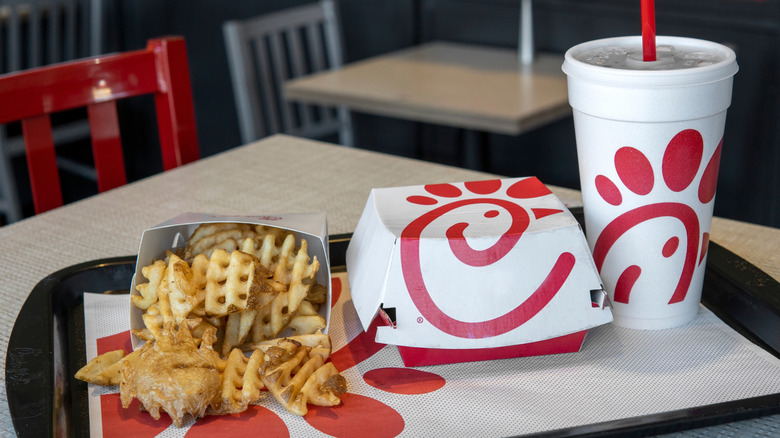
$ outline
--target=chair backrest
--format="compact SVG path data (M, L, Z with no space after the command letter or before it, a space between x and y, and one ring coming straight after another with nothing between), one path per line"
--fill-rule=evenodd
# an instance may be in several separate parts
M332 0L323 0L313 4L284 10L253 18L226 22L223 28L237 109L242 141L246 143L273 134L282 132L293 135L316 138L340 132L343 142L351 142L344 130L352 130L349 115L345 109L338 110L286 102L282 96L283 85L286 80L342 66L342 45L339 22L335 4Z
M3 0L0 4L0 73L7 73L90 56L97 56L116 44L114 25L118 16L116 5L105 0ZM0 125L0 211L10 223L23 218L22 205L15 177L14 158L25 154L24 143L18 124ZM89 138L89 123L80 110L54 119L54 137L57 145L81 143ZM95 169L91 166L59 153L58 165L70 173L95 181Z
M199 155L192 95L184 38L170 37L150 40L145 49L61 63L0 76L0 124L21 120L36 214L61 206L62 198L52 136L50 114L75 108L86 107L90 125L93 154L100 192L126 184L126 179L116 106L116 100L148 94L154 95L164 171L197 160Z
M483 12L488 7L494 6L503 13L510 8L519 7L517 48L518 46L518 59L521 65L533 65L536 54L535 50L533 16L533 0L524 0L509 2L495 2L491 5L487 5L480 0L461 1L459 2L450 2L460 7L464 6L463 3L467 3L465 11L476 8ZM414 39L415 44L437 40L446 40L453 35L452 31L462 32L462 28L457 25L453 25L448 21L437 19L437 15L441 15L439 6L442 2L435 0L419 0L413 11L413 20L416 24ZM446 29L446 35L439 35L438 28ZM462 16L468 13L461 9L457 15ZM445 23L441 26L437 26L438 22Z
M104 29L103 0L4 0L0 6L0 72L12 72L79 58L99 55L104 48Z

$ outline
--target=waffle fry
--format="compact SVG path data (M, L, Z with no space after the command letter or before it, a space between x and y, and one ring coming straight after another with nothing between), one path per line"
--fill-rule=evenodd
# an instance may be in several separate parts
M302 301L298 309L297 316L308 316L319 315L318 310L319 312L319 304L314 303L309 301Z
M280 253L283 244L287 239L292 238L294 243L294 234L289 231L276 228L263 227L258 230L258 234L256 238L246 238L241 242L240 247L241 251L251 254L257 257L262 265L271 270L273 270Z
M142 268L142 274L149 282L140 284L136 288L141 295L139 296L135 295L131 296L131 302L140 309L145 310L157 302L158 298L158 292L166 267L165 261L158 260L151 265Z
M225 357L233 348L242 344L246 338L254 324L258 310L247 310L245 311L228 315L225 327L225 335L222 344L222 353Z
M288 299L288 295L280 292L270 305L258 310L251 332L251 341L255 342L263 340L276 338L279 333L288 325L293 316L289 314Z
M176 255L172 253L169 258L169 262L165 272L162 286L161 286L158 298L160 311L163 317L163 322L173 321L179 324L183 322L198 304L198 290L195 281L193 271L187 263Z
M156 303L155 305L150 306L142 316L143 321L147 331L151 334L154 339L159 338L161 335L163 327L163 317L160 312Z
M151 341L155 339L155 335L147 328L143 328L145 329L131 329L131 331L132 335L145 342L147 342Z
M223 325L222 320L218 318L214 319L211 318L207 319L196 318L194 319L189 319L191 327L195 323L194 327L192 327L191 332L192 335L198 345L205 334L210 330L213 330L215 334L221 330ZM216 345L216 340L212 343Z
M240 349L232 349L223 365L224 369L221 374L221 402L218 406L214 406L208 411L208 415L222 415L239 413L245 411L250 403L256 402L261 396L261 391L264 387L258 372L263 360L263 353L259 350L247 358Z
M327 288L319 283L314 283L311 287L307 296L305 300L312 303L320 304L324 304L327 299Z
M288 327L298 335L311 334L326 327L327 321L317 312L312 303L304 301L300 306L297 314L291 314L288 309L288 298L286 294L280 294L269 306L259 309L251 330L247 338L248 342L256 343L265 340L277 338L280 332Z
M319 330L325 329L327 324L324 318L317 314L318 315L297 315L293 317L287 327L292 329L297 334L304 334L313 333Z
M325 319L319 315L318 310L319 305L308 301L302 301L300 306L296 315L294 315L288 324L287 327L292 329L296 334L304 335L315 333L325 329L327 323Z
M308 412L308 404L313 402L320 403L324 406L332 406L340 403L339 397L346 392L346 382L331 363L324 367L325 358L320 354L311 354L312 348L287 338L278 341L277 346L272 346L265 350L266 361L261 369L263 382L268 390L274 397L288 412L302 416Z
M155 334L159 334L164 322L173 322L179 324L188 318L198 305L202 306L202 302L205 296L205 277L199 270L191 268L187 263L174 253L169 253L166 258L168 262L157 260L152 265L142 268L142 274L150 281L135 286L141 295L131 295L131 302L136 306L146 311L143 316L146 327ZM194 263L193 266L200 267ZM203 260L199 258L195 261Z
M192 276L192 281L195 287L195 293L197 304L192 310L192 314L199 316L206 316L205 305L207 274L209 263L208 257L204 254L197 254L192 260L191 266Z
M301 389L301 393L305 395L306 403L318 406L335 406L341 403L340 396L347 392L346 380L338 371L332 362L328 362L313 372Z
M328 335L323 334L321 330L317 330L315 333L285 337L289 340L297 343L312 348L311 354L320 354L325 361L330 357L331 349L331 341ZM278 345L279 339L272 339L251 343L243 344L247 350L261 350L265 352L270 348Z
M237 223L206 223L199 226L192 234L188 240L187 246L184 253L184 258L189 260L193 258L198 254L203 254L209 257L217 249L222 249L227 252L231 252L239 247L237 243L248 237L255 237L256 233L253 225Z
M301 346L288 340L281 340L278 345L265 351L267 360L262 369L262 380L268 390L285 409L294 414L302 416L306 414L307 410L305 401L300 391L307 377L321 364L322 360L320 356L315 356L315 362L306 361L310 348Z
M83 367L77 371L74 377L85 382L101 385L108 385L111 378L111 369L126 355L125 351L121 349L107 352L97 356L90 361Z
M117 362L107 368L97 377L96 381L90 383L97 383L103 385L119 385L121 380L121 371L126 363L132 365L139 355L139 351L134 351L128 354L127 354ZM105 383L101 382L105 378Z
M290 307L290 312L296 312L301 303L307 296L311 287L316 281L315 277L319 269L319 263L316 257L310 259L307 250L308 248L306 240L301 240L301 245L295 256L290 275L288 307Z
M263 280L267 274L255 257L240 251L234 251L229 254L225 250L217 249L211 255L206 275L206 285L205 308L207 314L221 316L250 309L256 309L265 305L273 299L273 289L267 286Z

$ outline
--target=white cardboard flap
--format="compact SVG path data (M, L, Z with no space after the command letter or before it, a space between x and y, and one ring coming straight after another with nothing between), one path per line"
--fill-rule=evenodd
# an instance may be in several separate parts
M395 309L395 327L379 327L376 340L383 343L428 348L490 348L538 341L584 330L613 320L609 308L592 307L591 290L603 289L586 241L577 221L560 201L536 178L511 179L379 189L373 189L347 251L347 269L353 300L364 328L368 327L380 306Z
M367 330L375 316L384 297L385 283L388 277L388 271L391 266L390 262L396 242L396 236L383 226L374 201L374 191L372 190L362 215L356 227L346 253L347 273L351 290L359 289L366 292L359 301L353 301L364 330ZM357 244L353 244L356 238L361 241Z
M202 223L243 223L269 226L294 231L297 245L301 238L306 238L308 245L308 253L312 259L316 256L321 265L316 278L319 284L327 287L327 301L320 306L319 313L329 324L331 303L331 277L328 247L327 223L325 213L302 213L253 216L222 216L203 213L187 212L166 221L144 231L140 241L135 273L133 277L130 290L132 295L140 295L135 286L147 281L141 273L141 268L152 264L155 260L164 258L166 251L185 247L189 237ZM142 318L143 311L131 304L130 309L131 329L140 329L145 327ZM133 350L139 348L144 342L132 335ZM286 336L292 334L284 331L279 336ZM327 333L328 326L323 332Z

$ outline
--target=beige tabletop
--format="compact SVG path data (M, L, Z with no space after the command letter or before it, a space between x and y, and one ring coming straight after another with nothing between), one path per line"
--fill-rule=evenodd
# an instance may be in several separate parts
M84 261L136 254L142 230L186 211L196 211L226 214L251 214L317 211L327 212L329 234L349 233L354 230L371 188L429 183L465 181L489 178L489 174L279 135L214 156L0 228L0 350L3 356L0 378L3 382L0 398L0 435L10 436L14 434L5 391L5 358L9 337L17 315L29 293L40 280L58 270ZM780 262L776 250L780 237L780 230L716 218L712 230L712 240L739 254L780 281ZM579 205L579 191L552 187L553 191L569 206ZM778 415L773 420L776 428Z
M293 101L347 106L351 109L372 114L504 134L516 135L570 114L567 96L566 76L561 71L563 56L539 53L531 66L521 66L516 50L440 42L436 42L375 57L348 65L343 68L306 77L288 82L284 90L286 98Z

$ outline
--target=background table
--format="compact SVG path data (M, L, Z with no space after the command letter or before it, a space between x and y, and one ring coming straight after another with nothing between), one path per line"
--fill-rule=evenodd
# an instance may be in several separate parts
M1 378L3 382L0 398L0 434L11 437L14 433L8 408L5 387L5 357L9 336L17 315L28 294L39 280L55 271L80 262L136 253L143 229L186 211L240 214L284 212L326 211L331 235L354 231L371 187L379 187L474 180L495 177L488 174L284 136L274 136L81 201L11 225L0 227L0 345L3 356ZM780 238L780 230L715 218L712 231L712 239L756 265L776 279L780 279L780 262L775 247ZM725 429L759 427L778 432L780 414L761 419L727 425ZM553 191L569 206L579 205L578 191L552 187Z
M570 114L565 76L561 70L563 56L540 53L531 67L520 65L517 51L492 47L435 42L349 64L342 68L290 81L285 86L285 96L288 100L347 106L352 109L373 114L512 135L518 135L528 130Z
M524 66L519 61L517 51L502 48L441 42L433 42L353 63L336 70L320 73L288 82L284 87L285 98L292 101L333 105L342 105L359 112L466 129L472 139L474 133L492 133L518 135L571 114L567 93L566 77L561 70L564 56L545 53L538 53L532 65ZM480 168L486 142L473 140L466 143L466 167Z

